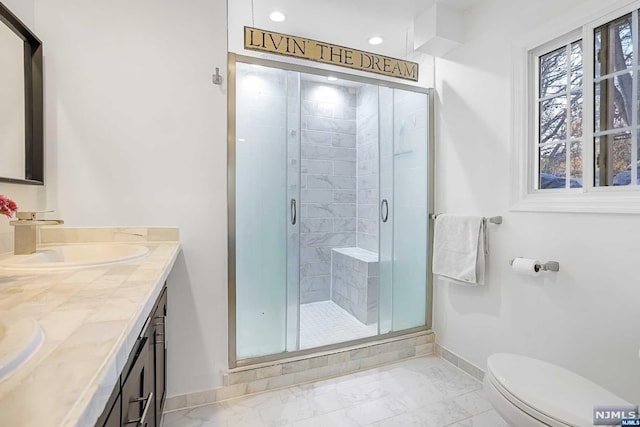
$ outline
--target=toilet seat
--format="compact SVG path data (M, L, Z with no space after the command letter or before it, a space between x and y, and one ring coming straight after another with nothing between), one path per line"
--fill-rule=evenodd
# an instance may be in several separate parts
M592 426L593 406L602 405L629 405L629 403L594 383L566 369L539 360L512 354L494 354L488 358L486 380L501 396L527 415L549 426Z
M568 427L572 426L555 417L548 416L521 400L510 392L487 370L484 381L485 392L495 395L489 397L495 407L496 403L491 397L500 397L500 407L496 407L498 411L505 419L510 418L506 415L528 418L526 424L520 420L514 421L511 425L520 427L520 425L533 426ZM510 414L504 414L500 411L506 407Z
M504 420L507 421L509 426L518 427L566 427L570 425L549 418L539 413L530 407L524 406L526 411L521 409L524 403L518 401L507 393L507 396L496 387L488 374L486 374L483 383L485 393L488 399Z

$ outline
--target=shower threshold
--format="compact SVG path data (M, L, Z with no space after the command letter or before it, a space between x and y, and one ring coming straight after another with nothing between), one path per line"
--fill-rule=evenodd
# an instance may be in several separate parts
M223 381L224 387L216 396L216 400L223 400L242 395L251 394L334 377L368 369L402 360L434 353L435 335L430 329L416 332L405 332L404 334L372 340L355 344L351 343L339 348L327 350L326 348L312 349L309 353L283 354L280 359L230 369L224 374Z

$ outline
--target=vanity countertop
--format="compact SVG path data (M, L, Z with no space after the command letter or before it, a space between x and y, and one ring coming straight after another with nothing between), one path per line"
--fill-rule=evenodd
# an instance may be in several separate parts
M41 326L45 337L41 348L10 376L0 382L0 425L16 427L29 426L46 427L73 426L92 427L102 412L146 319L150 313L174 264L180 248L177 229L52 229L46 233L42 228L41 239L47 243L114 242L146 246L150 252L148 256L122 263L69 270L31 273L22 271L0 270L0 313L3 319L34 319Z

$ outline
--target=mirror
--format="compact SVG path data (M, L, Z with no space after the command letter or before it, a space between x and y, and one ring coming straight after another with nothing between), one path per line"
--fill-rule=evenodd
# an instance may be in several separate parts
M42 50L41 43L35 35L14 15L0 2L0 181L17 183L43 185L43 92L42 69Z

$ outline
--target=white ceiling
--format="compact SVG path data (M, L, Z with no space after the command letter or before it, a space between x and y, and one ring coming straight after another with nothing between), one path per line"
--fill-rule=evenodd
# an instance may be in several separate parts
M411 58L413 47L413 17L433 5L437 0L262 0L253 0L253 15L255 27L296 35L376 53L403 58ZM461 11L472 8L483 0L438 0L438 2L445 3ZM284 12L287 18L284 22L278 23L273 22L267 17L274 9ZM384 38L383 44L376 46L370 45L367 40L375 34Z

